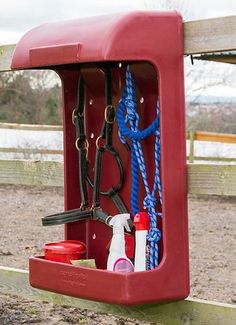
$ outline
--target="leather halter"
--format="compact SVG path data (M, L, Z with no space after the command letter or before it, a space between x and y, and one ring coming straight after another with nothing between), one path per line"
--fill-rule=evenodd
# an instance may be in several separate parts
M113 201L120 213L127 213L127 210L118 193L122 187L124 182L124 169L122 161L118 152L112 144L113 126L114 125L116 112L114 107L112 104L112 81L110 69L105 69L105 89L106 105L104 115L104 119L100 133L100 134L96 140L96 153L94 169L94 180L93 182L89 176L89 164L88 155L89 143L86 136L84 121L85 97L85 83L82 76L79 76L77 92L77 103L72 115L72 121L75 126L76 134L76 138L75 145L78 151L79 173L79 182L81 198L81 205L79 209L68 210L60 213L46 216L42 218L42 224L45 226L63 224L82 220L93 219L97 219L103 222L108 223L110 216L100 208L100 195L109 196ZM119 172L119 182L113 187L111 187L104 191L101 191L100 186L102 174L103 154L106 152L111 155L115 159ZM92 205L89 204L87 183L91 186L93 191L92 198Z

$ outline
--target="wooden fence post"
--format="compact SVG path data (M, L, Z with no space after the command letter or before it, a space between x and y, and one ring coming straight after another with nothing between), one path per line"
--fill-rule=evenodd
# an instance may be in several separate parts
M194 145L195 133L194 131L190 131L189 134L189 163L193 163L194 161Z

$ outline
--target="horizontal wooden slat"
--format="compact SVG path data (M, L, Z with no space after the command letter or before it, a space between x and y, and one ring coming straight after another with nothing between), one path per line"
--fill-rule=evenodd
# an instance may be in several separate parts
M194 156L194 161L199 161L216 162L232 162L236 163L236 158L225 157L207 156L202 157L200 156ZM190 163L191 161L189 159L191 158L188 156L187 155L187 160L189 160Z
M33 148L22 148L4 147L0 147L0 153L16 153L33 154L40 154L44 155L47 154L58 155L62 155L63 153L63 151L61 150L47 149Z
M10 160L0 160L0 183L5 184L39 185L50 186L63 186L63 162L47 161ZM200 194L236 196L236 165L194 164L188 164L188 192L192 194Z
M185 54L197 54L211 52L219 52L235 50L236 48L236 16L230 16L226 17L200 20L185 22L184 25L184 50Z
M137 319L160 323L164 325L181 325L185 324L192 325L234 325L236 322L236 307L232 305L205 301L194 299L188 299L181 301L159 304L146 305L134 307L127 307L118 305L114 305L91 301L75 298L40 290L30 287L28 280L28 272L26 271L3 267L0 267L0 287L2 293L18 295L30 299L39 299L57 304L89 309L94 312L109 313Z
M59 125L45 125L27 124L8 123L0 123L0 129L7 129L22 130L41 131L63 131L63 127Z
M191 194L200 194L217 195L236 196L236 165L222 165L210 164L212 165L206 164L188 164L188 192Z
M44 161L22 160L0 160L0 183L5 184L13 184L30 185L55 186L63 186L63 163L58 162L54 161Z
M7 148L3 147L0 147L0 153L15 153L13 154L23 153L24 155L35 154L39 154L43 155L47 154L52 155L63 155L63 150L44 149L32 148L15 148L11 147ZM221 157L205 156L204 157L198 156L194 156L194 160L210 161L219 162L236 162L236 158L225 157ZM188 155L187 157L187 161L189 159Z
M217 133L201 131L195 131L194 134L194 140L203 141L215 142L230 143L236 144L236 134L231 134Z
M203 131L192 131L187 133L186 138L189 139L190 137L190 133L194 135L194 140L205 141L215 142L234 143L236 144L236 134L219 133ZM6 123L0 123L0 129L7 129L22 130L43 131L63 131L63 127L60 125L46 125L28 124Z

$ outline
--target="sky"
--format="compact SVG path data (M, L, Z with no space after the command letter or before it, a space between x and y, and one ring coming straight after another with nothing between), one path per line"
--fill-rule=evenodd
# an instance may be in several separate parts
M31 29L41 24L51 22L112 13L124 11L139 10L151 10L176 9L183 14L184 21L236 15L236 0L0 0L0 45L17 43L24 34ZM201 68L202 62L196 62L196 71L201 69L202 73L198 81L191 81L191 77L186 77L186 92L191 94L195 92L194 87L199 88L199 84L203 84L211 71L213 79L223 75L236 75L236 66L216 63L208 63L209 69ZM232 83L227 76L228 83L223 87L221 86L216 89L212 88L207 90L206 94L210 95L215 94L219 96L227 96L236 97L235 87L236 83L235 76ZM220 68L222 72L219 73Z
M25 32L43 23L55 21L72 19L76 18L124 11L154 9L159 9L165 5L165 0L79 0L0 0L0 45L15 43L22 37ZM178 10L182 12L185 20L210 18L231 15L236 15L236 1L232 0L167 0L168 3L174 3L174 7Z

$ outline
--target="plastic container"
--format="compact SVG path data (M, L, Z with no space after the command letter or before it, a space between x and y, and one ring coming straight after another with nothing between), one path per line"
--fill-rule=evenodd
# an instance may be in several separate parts
M133 221L135 226L136 231L135 232L135 244L136 242L135 250L135 254L134 271L144 271L150 268L148 267L149 263L149 257L147 253L147 237L148 231L150 228L150 218L147 212L140 212L135 215L135 216Z
M110 220L109 224L113 226L113 235L110 247L110 252L108 258L107 266L107 270L111 271L120 272L133 272L134 268L132 263L128 258L126 255L125 248L125 242L124 227L127 231L131 231L130 230L128 223L129 218L130 220L130 214L128 213L123 213L125 214L120 214L116 215Z
M74 240L65 240L67 241L54 242L45 244L44 247L45 259L58 262L71 264L71 260L79 260L81 257L86 251L86 246L83 242Z
M63 99L64 169L65 210L80 208L80 195L78 165L78 152L75 146L76 136L75 128L71 120L72 113L77 104L78 78L83 76L86 87L86 110L84 118L86 133L89 137L88 159L94 163L96 155L96 139L100 136L101 128L104 118L104 69L108 67L113 72L113 102L116 107L121 97L121 90L125 82L124 78L126 65L129 64L137 86L138 96L138 109L140 113L140 130L144 129L152 123L156 115L157 95L160 100L161 160L161 176L163 187L163 205L162 210L163 218L157 224L163 235L159 242L160 262L158 268L150 271L124 273L107 271L108 248L112 235L112 229L99 221L92 219L65 224L65 239L78 240L86 243L85 259L95 259L97 268L93 269L47 260L41 256L31 257L29 263L29 274L30 284L34 287L80 298L119 304L134 305L183 299L189 294L188 226L187 219L187 204L185 111L183 57L183 24L180 16L177 12L139 11L106 16L85 18L78 20L66 21L50 24L45 24L30 31L20 40L15 49L11 69L51 69L57 72L62 81ZM124 185L119 194L125 205L129 210L131 185L130 153L120 141L118 135L114 133L113 143L123 162L125 179ZM110 189L119 180L119 169L110 154L106 159L102 174L102 189ZM155 162L153 150L155 144L154 137L149 137L143 141L147 173L153 181L155 167ZM101 208L112 217L119 212L109 196L101 196ZM141 208L145 195L145 189L141 181L139 195ZM88 187L90 202L92 197L92 188ZM118 129L115 123L114 132Z

